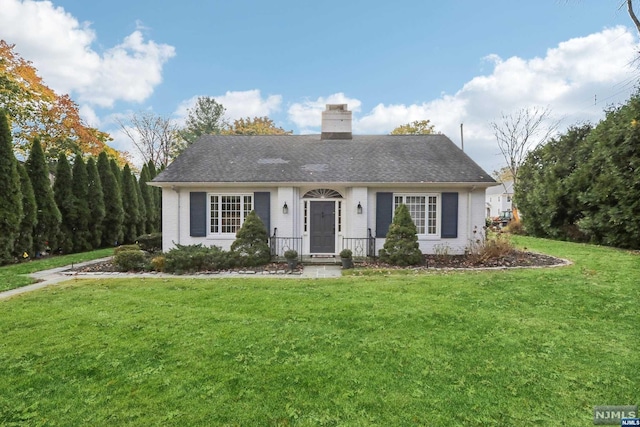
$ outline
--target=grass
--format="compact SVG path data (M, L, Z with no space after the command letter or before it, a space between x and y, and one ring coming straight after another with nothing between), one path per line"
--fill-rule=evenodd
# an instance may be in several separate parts
M50 256L35 260L0 267L0 292L28 285L34 283L34 280L25 275L44 270L60 267L113 255L113 248L106 248L89 252L58 256Z
M568 425L592 425L593 406L639 404L640 398L637 374L640 370L639 308L640 255L619 250L518 237L516 244L574 260L574 265L562 268L480 272L449 272L358 277L318 280L236 279L135 279L79 280L0 302L0 425L44 425L309 426Z

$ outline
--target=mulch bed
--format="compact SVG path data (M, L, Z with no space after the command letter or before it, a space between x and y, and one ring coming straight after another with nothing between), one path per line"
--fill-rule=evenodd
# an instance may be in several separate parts
M460 255L424 255L425 261L421 266L402 267L394 266L376 261L356 263L356 267L362 268L393 269L409 268L414 269L467 269L490 268L537 267L551 266L564 264L565 260L546 255L529 252L515 251L498 258L486 260L479 260L472 256ZM108 260L101 262L73 268L72 271L86 273L109 273L118 271L112 261ZM287 263L271 263L259 268L239 268L229 271L242 272L248 271L259 272L281 272L288 269ZM216 273L220 272L199 272L201 274ZM298 271L303 267L299 266Z

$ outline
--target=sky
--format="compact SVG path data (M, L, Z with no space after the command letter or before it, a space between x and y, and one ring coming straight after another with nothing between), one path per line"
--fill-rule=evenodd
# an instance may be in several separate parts
M516 8L513 1L429 0L326 0L319 2L300 0L211 0L168 2L161 0L114 0L97 2L84 0L0 0L0 38L15 46L15 52L33 63L47 86L76 100L85 123L113 135L112 147L130 152L136 162L140 157L119 128L118 121L136 112L149 111L182 123L198 96L211 96L226 107L229 122L242 117L269 116L279 126L296 134L320 133L321 112L327 103L346 103L353 114L354 134L385 134L402 124L426 119L460 146L463 123L465 152L489 173L505 165L490 124L526 108L548 109L561 132L569 126L603 119L606 109L623 103L637 90L638 64L634 60L639 50L637 32L620 0L546 0L519 2Z

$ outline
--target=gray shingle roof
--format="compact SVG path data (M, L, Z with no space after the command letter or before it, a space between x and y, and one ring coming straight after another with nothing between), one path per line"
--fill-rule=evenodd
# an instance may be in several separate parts
M258 136L237 136L207 135L200 138L152 181L158 183L204 182L237 183L271 182L276 183L294 182L387 183L448 183L495 183L491 177L443 134L430 135L354 135L352 140L321 140L320 135Z

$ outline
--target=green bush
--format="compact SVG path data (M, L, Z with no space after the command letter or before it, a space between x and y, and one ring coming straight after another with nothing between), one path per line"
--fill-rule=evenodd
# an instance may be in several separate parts
M164 255L164 272L180 274L191 272L222 270L235 266L236 262L234 254L223 250L218 246L206 247L201 244L193 245L180 245L178 244Z
M116 267L119 271L138 271L146 269L147 262L147 258L144 251L139 250L121 250L116 253L114 257L114 263Z
M242 226L236 235L236 239L231 246L231 251L237 254L239 264L242 266L257 266L267 264L271 259L271 255L270 248L268 244L268 233L262 221L253 210L247 216Z
M140 251L141 247L137 244L129 244L127 245L123 245L119 246L114 249L114 254L116 255L121 252L136 251Z
M145 234L137 237L137 243L142 250L152 253L160 252L162 249L162 232L157 232L155 233Z
M420 250L417 235L417 230L406 205L400 204L395 211L393 221L389 228L383 248L379 252L380 260L393 265L404 266L421 264L423 261L423 255Z

